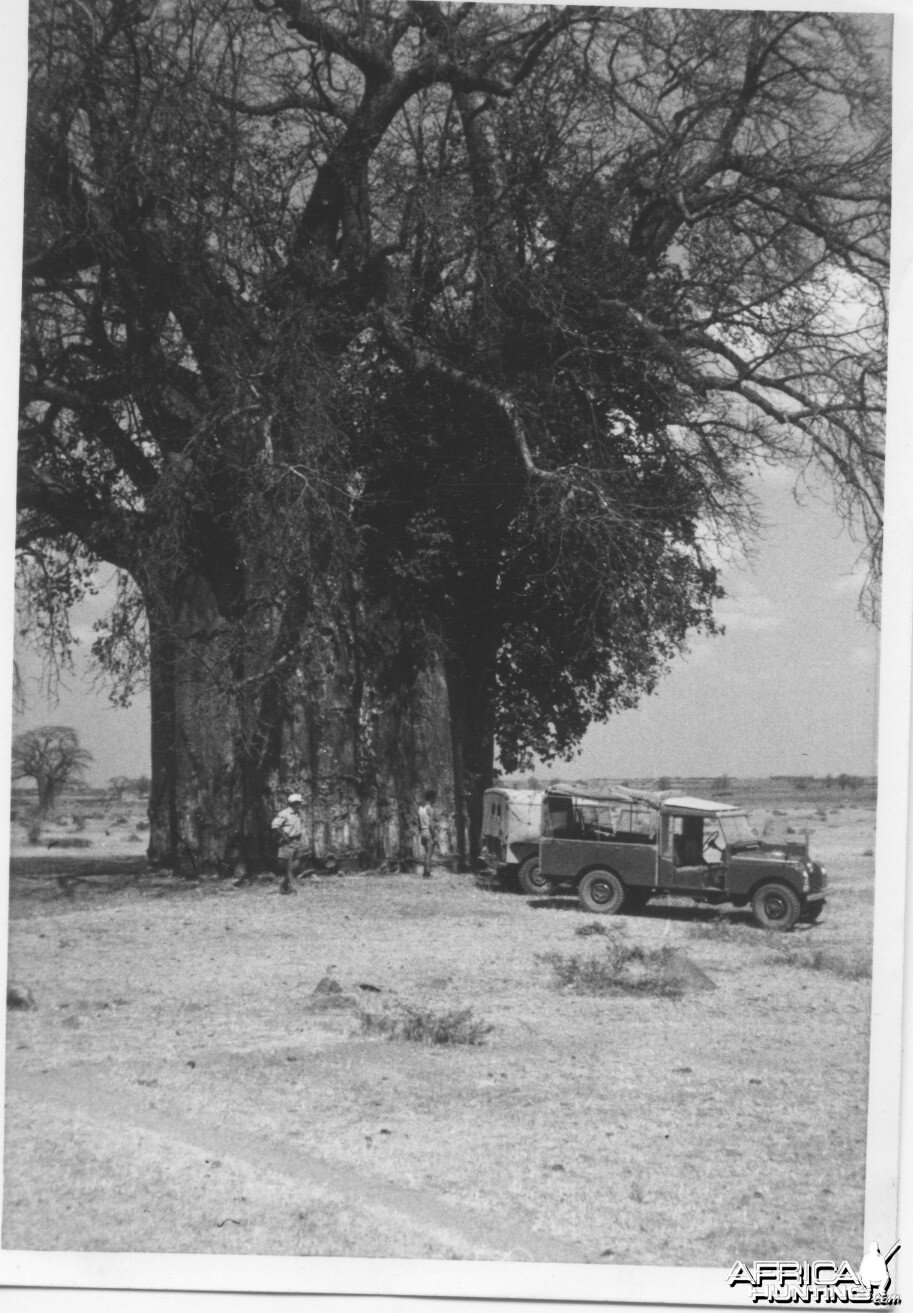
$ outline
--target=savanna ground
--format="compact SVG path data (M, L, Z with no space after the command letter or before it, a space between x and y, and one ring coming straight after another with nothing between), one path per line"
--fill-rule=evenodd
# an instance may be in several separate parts
M431 882L412 874L327 876L281 898L275 883L181 882L150 872L130 848L14 856L11 875L10 978L32 990L37 1008L7 1013L7 1093L2 1244L7 1248L436 1257L730 1266L737 1257L861 1254L873 879L873 803L839 796L781 798L782 823L813 830L812 851L829 868L829 905L820 924L771 938L750 925L745 914L661 903L638 915L593 920L572 899L532 901L439 869ZM642 952L639 978L649 984L653 949L691 960L716 987L669 994L612 989L592 996L561 983L547 956L603 961L618 941ZM402 1037L437 1024L440 1037L482 1041L439 1045Z

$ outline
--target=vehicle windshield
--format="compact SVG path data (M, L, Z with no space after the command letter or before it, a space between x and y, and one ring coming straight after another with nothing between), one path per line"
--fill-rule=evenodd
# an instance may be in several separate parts
M720 814L717 819L726 842L727 846L750 844L758 844L759 840L749 823L746 812Z

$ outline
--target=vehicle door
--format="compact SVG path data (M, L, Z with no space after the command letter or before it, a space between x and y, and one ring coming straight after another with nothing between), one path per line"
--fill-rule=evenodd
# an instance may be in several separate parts
M657 885L662 888L695 891L717 887L720 856L719 849L708 849L704 842L719 831L714 817L673 813L662 814L658 852Z
M659 841L657 845L657 862L656 885L660 888L671 889L674 884L674 853L675 821L682 819L668 813L663 813L660 818L660 826Z
M554 879L570 879L576 873L577 861L576 844L572 842L576 834L576 825L573 800L570 796L547 796L543 799L542 808L540 851L540 872Z

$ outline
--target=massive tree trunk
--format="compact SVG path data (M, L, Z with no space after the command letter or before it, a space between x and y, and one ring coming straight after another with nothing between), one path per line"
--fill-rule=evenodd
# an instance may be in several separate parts
M462 605L455 613L444 637L446 651L445 665L450 716L458 848L461 864L475 865L480 855L483 800L484 791L492 785L494 771L496 704L496 666L500 637L497 619L497 583L494 570L479 570L463 578Z
M149 639L149 676L151 723L151 781L148 813L150 830L149 834L148 859L154 865L171 866L175 863L179 841L177 818L176 782L177 759L176 750L177 728L176 708L175 635L174 617L163 603L146 596L146 610Z
M495 705L494 664L479 652L464 651L446 660L448 700L451 726L457 846L461 868L474 867L480 856L483 803L483 794L493 781Z
M323 677L307 679L290 669L278 704L286 709L277 727L265 724L263 698L255 683L245 687L243 668L229 661L220 634L223 624L210 589L198 578L185 577L180 584L159 585L147 598L152 719L149 859L188 875L210 872L251 874L271 867L276 849L269 823L288 789L304 793L305 843L318 862L332 856L346 864L409 860L413 855L412 829L423 787L436 786L445 810L450 808L451 784L447 749L446 694L441 676L421 674L413 686L385 699L379 698L364 667L357 626L334 635L322 657Z

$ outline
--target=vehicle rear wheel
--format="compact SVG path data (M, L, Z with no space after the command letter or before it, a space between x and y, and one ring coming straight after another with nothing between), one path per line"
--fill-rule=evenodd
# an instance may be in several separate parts
M825 905L825 901L820 901L806 907L802 914L801 920L806 923L812 923L816 922L824 911Z
M554 887L551 881L540 873L539 858L534 855L524 860L518 869L518 881L521 891L531 897L541 897L550 896L554 891Z
M801 909L799 898L790 887L777 883L768 883L760 887L755 893L752 900L752 909L755 920L760 927L767 930L786 931L791 930L799 920Z
M612 914L619 912L625 900L625 887L616 873L606 869L595 869L585 874L578 886L578 896L581 903L586 910L593 913Z

